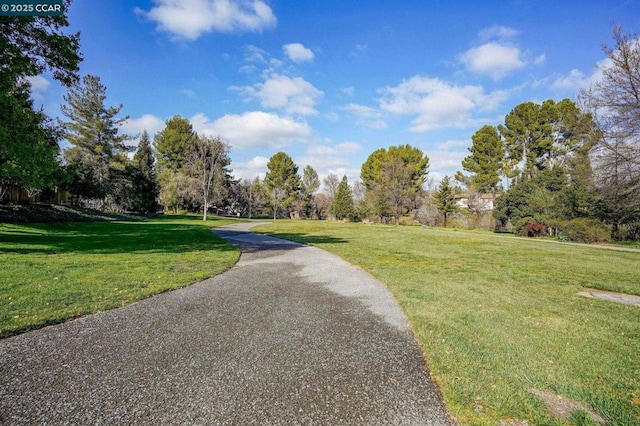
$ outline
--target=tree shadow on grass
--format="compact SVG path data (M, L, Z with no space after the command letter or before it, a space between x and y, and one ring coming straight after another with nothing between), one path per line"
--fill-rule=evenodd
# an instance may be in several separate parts
M342 238L338 238L326 235L313 235L302 232L265 232L261 234L282 239L296 242L307 245L329 244L346 243L348 242L348 239Z
M209 225L213 226L215 221L204 223L182 219L127 222L78 222L22 225L18 227L0 229L0 253L29 254L59 254L72 253L95 254L126 253L176 253L196 251L235 251L235 248L211 232Z

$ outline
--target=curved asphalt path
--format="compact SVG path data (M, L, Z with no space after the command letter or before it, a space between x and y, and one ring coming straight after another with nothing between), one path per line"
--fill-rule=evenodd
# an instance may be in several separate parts
M422 355L401 311L384 286L359 269L322 250L247 232L254 222L217 228L214 232L242 249L240 263L225 273L189 287L149 298L131 305L0 341L0 424L109 424L280 425L284 424L451 425L450 419L428 374Z

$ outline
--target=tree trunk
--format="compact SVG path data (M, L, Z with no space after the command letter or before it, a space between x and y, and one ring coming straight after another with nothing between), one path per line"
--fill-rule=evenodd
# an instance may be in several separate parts
M207 220L208 208L208 203L205 199L203 210L203 221L205 221Z

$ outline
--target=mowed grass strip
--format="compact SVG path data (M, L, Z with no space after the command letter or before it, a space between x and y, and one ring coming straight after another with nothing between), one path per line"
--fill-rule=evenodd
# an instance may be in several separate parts
M212 233L210 229L234 221L215 219L204 222L197 216L168 216L151 220L124 222L78 222L38 224L0 224L0 333L4 337L77 317L125 305L149 296L188 285L218 274L231 267L239 258L239 251Z
M555 425L567 424L549 415L543 401L528 390L535 389L574 399L591 408L611 424L622 425L640 424L640 307L580 297L577 292L586 287L640 295L640 253L621 252L482 233L415 227L403 227L304 221L279 221L274 224L257 227L256 231L317 246L333 253L366 270L387 285L406 314L423 349L432 373L443 393L450 412L464 425L491 425L512 419L526 420L528 424ZM581 424L582 415L575 413L574 424Z

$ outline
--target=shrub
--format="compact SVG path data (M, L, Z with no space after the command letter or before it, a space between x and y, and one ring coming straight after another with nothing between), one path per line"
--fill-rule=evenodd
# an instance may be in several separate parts
M577 218L563 223L560 229L560 236L569 241L588 243L598 243L611 242L610 231L605 224L596 219L584 218Z
M518 221L514 227L514 232L518 235L522 236L535 237L544 236L548 235L546 226L538 221L532 217L524 217Z

